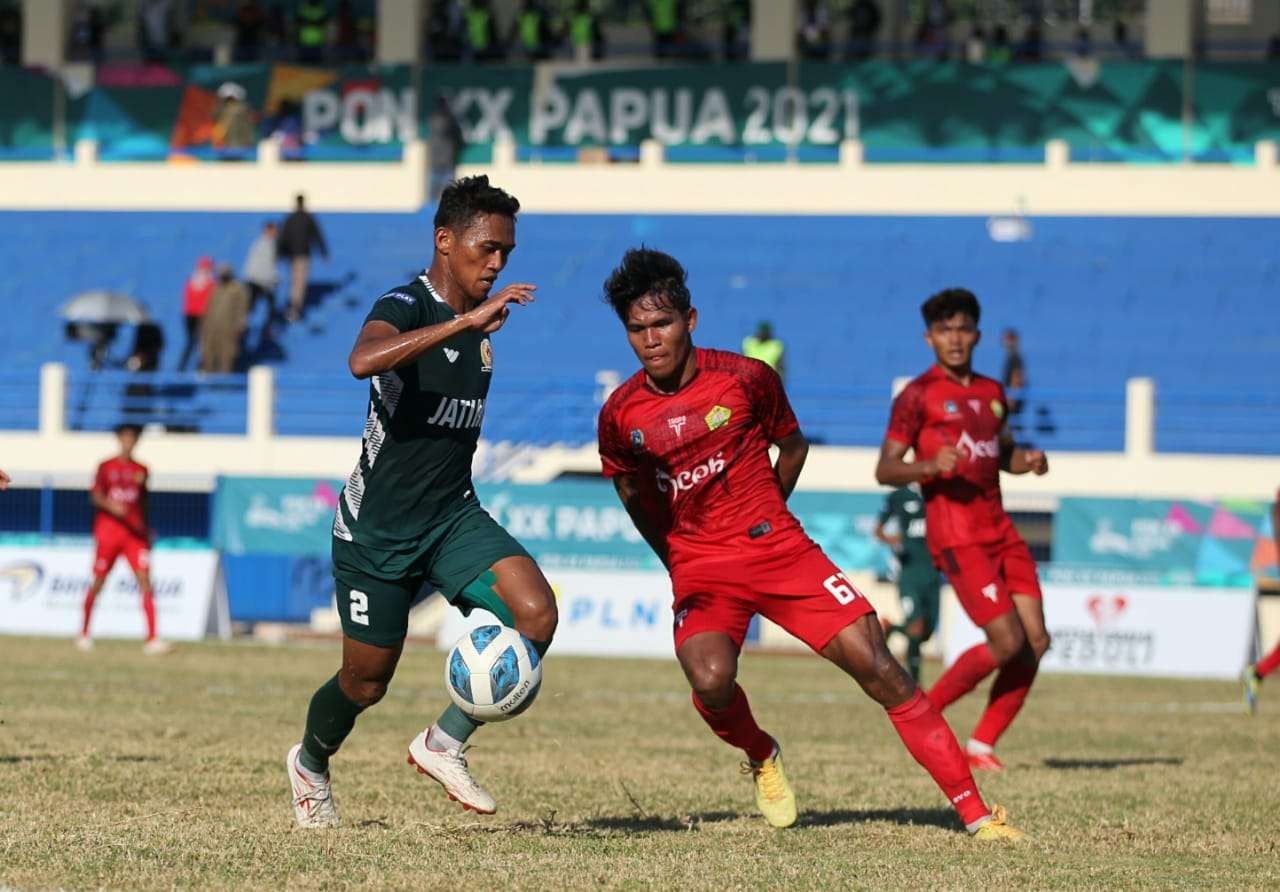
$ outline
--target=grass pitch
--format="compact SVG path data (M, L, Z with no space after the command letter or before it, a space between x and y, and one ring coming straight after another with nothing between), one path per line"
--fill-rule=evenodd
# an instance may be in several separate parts
M410 647L387 699L363 716L334 765L334 790L344 827L327 833L293 831L283 757L300 732L309 695L337 667L338 645L271 647L244 643L185 645L172 657L146 660L135 643L102 642L87 656L63 640L0 639L0 886L28 887L561 888L568 887L749 888L1272 887L1280 881L1280 682L1264 693L1263 712L1252 721L1239 713L1237 688L1230 684L1044 676L1000 751L1011 771L979 780L988 800L1003 803L1030 836L1019 846L976 844L965 835L928 776L905 753L884 714L833 668L815 658L750 656L743 660L742 679L761 724L781 739L802 815L795 829L773 832L754 810L750 782L736 771L740 756L710 735L692 709L676 662L549 657L541 699L525 717L477 733L471 768L499 799L499 814L482 819L461 811L404 762L407 741L444 706L442 653ZM975 722L982 701L970 696L947 713L962 740Z

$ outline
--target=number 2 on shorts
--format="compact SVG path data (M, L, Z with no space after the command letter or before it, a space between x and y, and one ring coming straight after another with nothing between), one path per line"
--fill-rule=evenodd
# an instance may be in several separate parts
M847 605L853 602L859 595L858 591L841 571L829 577L824 581L823 585L841 605Z
M368 595L363 592L355 590L351 590L350 595L350 616L353 623L369 626L368 607Z

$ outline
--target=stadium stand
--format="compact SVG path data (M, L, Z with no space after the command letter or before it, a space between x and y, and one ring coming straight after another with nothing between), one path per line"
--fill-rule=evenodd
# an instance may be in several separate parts
M734 349L760 319L770 319L788 347L790 388L804 424L819 442L869 446L880 440L891 381L918 373L929 359L919 340L918 303L932 291L955 284L973 288L985 302L988 340L979 353L981 367L996 375L1001 359L995 336L1004 325L1020 329L1031 381L1025 435L1058 450L1119 450L1123 443L1124 380L1145 375L1157 381L1157 447L1160 451L1271 454L1280 451L1276 406L1280 381L1270 370L1280 343L1280 323L1270 309L1280 276L1272 246L1279 223L1268 219L1036 219L1029 242L996 243L981 218L814 218L528 214L504 281L538 282L540 300L497 337L499 374L486 419L486 434L494 440L581 443L592 440L599 370L629 371L635 364L599 296L600 283L625 248L641 242L677 253L689 268L696 302L706 310L698 335L701 344ZM105 431L130 408L172 428L231 433L244 431L244 380L174 375L181 333L181 285L196 255L209 254L238 266L262 218L258 214L64 213L0 213L0 261L9 272L0 289L9 318L2 341L8 359L0 388L9 428L35 427L37 364L55 359L69 366L68 428ZM359 429L362 386L345 372L345 355L371 300L421 270L430 238L430 210L417 214L348 214L323 216L334 257L314 272L307 319L259 345L265 307L258 307L249 332L249 360L277 366L277 432L344 436ZM86 345L65 340L54 307L75 292L102 287L124 291L144 301L166 332L167 347L156 378L117 372L90 373ZM129 337L122 331L111 354L118 361ZM134 382L151 384L149 396L129 394Z

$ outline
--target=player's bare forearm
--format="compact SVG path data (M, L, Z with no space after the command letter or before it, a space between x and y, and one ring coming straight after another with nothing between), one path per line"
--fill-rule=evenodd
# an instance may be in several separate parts
M665 537L644 508L633 478L626 475L618 475L613 478L616 492L637 530L663 564L668 567L668 547Z
M348 365L354 377L362 379L390 371L416 359L423 354L469 328L469 321L464 314L442 323L402 333L389 323L375 320L365 324L349 356Z
M904 457L909 447L895 440L884 439L875 472L876 479L879 484L899 487L919 482L926 477L935 475L939 471L934 461L907 462Z
M809 447L808 441L798 429L778 443L779 453L775 468L784 500L794 491L807 458Z
M1002 452L1002 469L1009 473L1016 475L1031 473L1042 475L1048 472L1048 457L1042 450L1014 448L1007 456L1007 460Z

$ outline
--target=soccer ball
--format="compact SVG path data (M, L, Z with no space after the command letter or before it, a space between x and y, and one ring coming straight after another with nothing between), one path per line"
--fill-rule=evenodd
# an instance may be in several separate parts
M477 628L460 638L450 650L445 666L446 687L454 703L467 715L481 722L498 722L513 718L532 704L539 690L542 677L541 659L531 642L513 628L497 625L486 625Z

